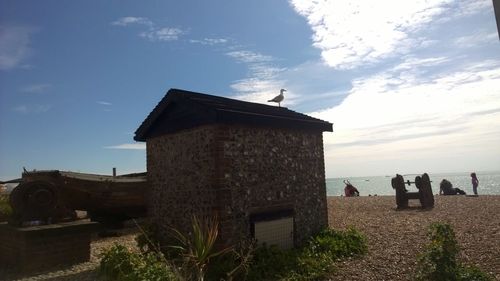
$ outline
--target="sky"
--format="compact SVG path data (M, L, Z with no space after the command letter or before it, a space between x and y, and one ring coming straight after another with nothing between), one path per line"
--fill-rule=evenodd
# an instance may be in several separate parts
M332 122L334 131L323 133L326 177L389 175L400 173L492 171L500 169L500 44L491 0L415 0L345 1L341 0L167 1L96 1L49 1L1 0L0 5L0 179L4 180L20 177L22 169L54 169L109 174L115 166L119 174L146 170L145 144L132 141L134 132L171 87L266 104L282 87L287 90L282 106Z

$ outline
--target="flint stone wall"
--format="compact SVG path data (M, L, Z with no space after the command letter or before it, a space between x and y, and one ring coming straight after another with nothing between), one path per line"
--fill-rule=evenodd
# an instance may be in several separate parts
M147 161L148 175L152 189L149 208L151 217L160 227L160 236L167 235L167 226L173 226L183 231L189 231L192 215L210 216L217 212L220 222L220 233L223 243L231 244L242 238L250 236L250 215L255 214L290 209L294 210L295 243L298 244L306 238L328 224L327 213L322 133L290 130L220 125L209 125L153 138L147 140Z

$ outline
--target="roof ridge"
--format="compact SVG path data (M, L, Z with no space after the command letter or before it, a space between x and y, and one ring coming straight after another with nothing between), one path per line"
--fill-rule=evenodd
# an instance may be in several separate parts
M309 118L314 119L316 120L325 122L325 121L315 117L313 117L309 115L293 110L287 108L288 110L297 114L298 114L309 117ZM328 122L327 120L326 122Z
M171 88L167 93L171 91L176 91L183 92L186 94L192 95L193 94L202 96L206 96L211 98L228 100L230 101L239 103L244 104L251 104L255 105L260 106L277 109L281 109L290 110L286 107L278 107L271 105L264 104L256 102L239 100L234 98L226 97L222 96L218 96L210 94L203 93L185 90L176 88Z
M174 88L168 90L166 94L148 115L135 132L134 140L139 141L144 141L154 128L158 119L162 119L170 125L160 130L169 132L192 126L198 126L202 124L225 122L247 124L259 124L263 126L268 126L309 129L313 130L332 131L332 124L328 122L290 109L286 107L278 107L260 103L244 101L226 97L213 95L180 89ZM168 123L177 110L173 109L171 117L161 117L172 102L178 103L182 107L199 107L203 112L193 111L190 114L198 116L194 119L185 119L185 123L173 124ZM283 120L290 120L288 125ZM207 113L212 110L215 114Z

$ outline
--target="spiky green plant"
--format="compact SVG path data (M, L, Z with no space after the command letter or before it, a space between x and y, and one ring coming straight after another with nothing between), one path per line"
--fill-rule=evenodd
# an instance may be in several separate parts
M218 235L219 222L216 216L200 221L196 216L193 216L192 223L192 231L191 235L185 235L175 228L171 228L173 238L177 241L177 245L172 245L169 247L179 251L182 256L188 278L200 281L204 280L208 264L209 264L210 260L231 250L233 247L228 247L221 249L216 249L215 245Z

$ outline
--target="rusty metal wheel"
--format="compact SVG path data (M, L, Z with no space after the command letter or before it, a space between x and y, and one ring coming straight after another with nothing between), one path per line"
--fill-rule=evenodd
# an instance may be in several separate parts
M56 189L54 185L50 183L41 181L33 181L31 182L24 182L17 186L12 192L10 196L10 200L14 214L17 218L23 221L32 220L45 220L55 214L58 199Z
M415 185L419 191L422 187L422 178L420 176L416 176L415 179Z

